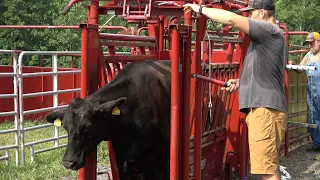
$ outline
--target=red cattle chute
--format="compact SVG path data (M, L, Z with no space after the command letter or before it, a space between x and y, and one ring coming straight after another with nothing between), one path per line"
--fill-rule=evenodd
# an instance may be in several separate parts
M108 76L100 79L100 88L103 84L103 78L110 82L120 69L119 63L144 61L150 59L165 60L172 59L171 117L170 178L176 180L184 179L211 179L231 176L230 172L232 168L240 171L240 178L247 175L248 156L246 131L243 114L238 111L237 94L232 94L220 91L221 86L225 86L228 79L239 77L239 73L248 45L248 40L243 32L230 32L230 26L223 26L223 33L215 32L208 32L219 36L206 36L207 18L203 17L196 19L197 24L196 29L194 48L192 48L192 27L194 23L190 14L185 14L182 5L186 3L196 3L228 10L241 8L246 5L246 1L218 1L214 4L210 1L161 1L144 0L139 2L128 0L112 1L99 6L99 1L91 0L89 5L88 24L82 26L84 35L82 41L83 45L82 54L84 62L92 69L82 68L90 73L90 78L96 78L101 70ZM100 15L106 14L121 15L131 23L136 23L140 25L147 25L131 35L97 33L97 21ZM95 165L89 164L79 172L79 179L89 179L96 177L89 174L94 172ZM109 143L110 160L113 178L118 179L118 175L115 156L112 152L112 147ZM82 89L82 96L90 94L97 86L96 82L86 81L82 79L89 84L85 86L92 89ZM122 55L115 53L115 47L136 47L128 54ZM94 56L94 52L101 52L101 46L108 47L109 55ZM69 11L73 4L80 1L71 1L64 12ZM148 30L148 36L139 36L141 30ZM183 25L174 24L184 17ZM174 21L169 22L168 16L175 16ZM213 63L209 67L203 68L203 64ZM89 159L90 164L96 159ZM226 170L221 164L226 163ZM211 60L209 56L210 50L212 53ZM104 62L106 67L101 67ZM87 77L86 73L81 74ZM209 75L212 68L213 72Z

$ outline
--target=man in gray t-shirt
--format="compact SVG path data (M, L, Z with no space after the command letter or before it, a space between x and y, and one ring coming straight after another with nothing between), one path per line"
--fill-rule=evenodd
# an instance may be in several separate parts
M284 35L280 28L276 25L263 20L258 20L248 19L249 23L249 31L248 35L251 41L244 62L240 78L239 95L240 111L247 113L249 109L247 108L256 108L263 107L270 108L287 113L287 107L284 89L284 72L286 63L287 51Z
M192 10L199 16L204 15L213 20L236 28L246 33L250 39L251 43L247 52L241 72L240 79L230 79L228 82L228 88L221 88L230 92L235 92L239 87L239 97L240 111L247 114L246 121L248 128L248 134L251 165L251 174L261 174L262 179L276 180L280 180L279 171L279 158L280 146L287 128L287 107L284 86L284 74L286 61L288 53L284 35L280 28L275 24L275 6L273 0L249 0L247 7L239 10L248 12L249 18L221 9L203 7L196 4L184 4L185 9Z

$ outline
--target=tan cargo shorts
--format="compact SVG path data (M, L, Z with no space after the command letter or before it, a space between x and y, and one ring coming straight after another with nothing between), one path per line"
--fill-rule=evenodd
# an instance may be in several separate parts
M251 108L251 110L247 116L246 121L248 128L248 133L250 156L251 170L251 174L278 174L279 160L280 149L281 143L284 138L287 127L287 114L283 112L268 108Z

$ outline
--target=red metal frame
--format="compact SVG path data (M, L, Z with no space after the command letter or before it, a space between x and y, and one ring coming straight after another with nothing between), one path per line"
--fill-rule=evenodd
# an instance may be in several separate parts
M214 159L221 159L221 163L216 165L215 171L222 171L222 162L230 164L236 169L240 163L240 178L247 175L247 162L248 158L246 130L243 118L237 110L237 95L230 95L218 91L219 86L213 85L212 94L216 94L222 102L214 101L217 112L214 121L213 129L203 127L208 123L202 118L208 116L202 112L208 112L207 107L202 103L207 103L208 99L204 93L207 82L225 85L225 81L229 78L238 76L240 72L233 70L229 73L223 69L214 78L209 78L203 75L202 63L208 63L208 50L213 52L212 62L217 62L221 64L242 64L248 43L240 43L235 50L234 43L224 43L222 51L218 50L206 49L205 59L201 58L203 53L201 47L207 22L207 17L197 18L196 40L194 51L191 50L191 36L193 23L190 16L183 13L181 5L188 1L177 1L168 5L152 5L150 0L139 1L138 6L130 5L130 10L137 12L139 17L130 15L126 17L130 22L145 23L153 23L148 25L149 37L132 35L98 34L97 29L98 16L114 11L116 15L121 15L126 8L118 5L119 1L113 1L99 7L99 1L91 1L88 13L89 24L83 25L82 50L82 67L89 63L95 66L83 67L82 75L83 83L91 83L81 89L82 97L93 92L88 89L93 90L97 89L96 82L86 82L87 75L86 70L90 75L90 79L94 76L105 76L99 80L100 87L115 76L117 72L113 63L142 61L148 58L165 59L172 59L171 116L170 174L170 179L178 180L190 178L190 173L194 173L193 179L198 180L202 179L202 174L206 174L203 178L217 178L221 173L209 171L214 170L207 167L202 171L201 163L208 158L208 163L212 163ZM113 53L116 44L108 46L109 56L102 56L101 46L94 46L94 41L100 41L100 39L119 41L128 41L151 42L157 45L157 49L149 49L149 55L145 55L145 47L139 47L139 54L133 54L129 56L118 56ZM79 171L79 179L95 179L95 172L96 164L92 164L96 159L96 153L93 153L88 159L86 166ZM116 160L112 150L112 145L108 143L113 179L119 179L116 164ZM244 6L224 1L213 6L226 9L243 7ZM180 26L168 21L167 15L178 16L177 20L184 16L184 25ZM165 50L165 33L169 31L172 35L169 50ZM149 6L147 16L141 18L139 13L147 2ZM230 28L226 26L223 32L224 36L239 34L244 38L244 33L229 33ZM195 3L212 5L208 2L195 1ZM202 143L203 138L207 139L207 145ZM100 57L94 56L95 52L100 52ZM238 152L229 157L230 152ZM193 141L193 147L188 145ZM237 139L236 143L230 138ZM188 172L193 165L192 172ZM102 63L104 58L106 64ZM222 109L227 106L227 110Z
M69 29L82 29L81 64L81 97L85 97L112 80L122 68L126 62L136 62L151 59L163 60L168 58L172 61L171 118L170 179L179 180L192 178L196 180L205 179L212 179L220 177L231 178L231 168L240 171L239 179L248 175L248 165L249 155L246 123L245 122L245 114L241 114L238 110L238 93L230 94L220 91L220 87L225 85L225 81L231 78L239 78L240 70L250 41L243 32L230 32L230 26L223 26L222 36L239 36L244 42L225 42L217 44L218 40L211 40L211 50L208 46L210 41L204 39L207 22L207 17L196 18L197 25L195 30L191 30L194 24L190 14L185 14L181 5L193 2L227 10L243 8L247 1L231 0L219 1L215 4L208 0L184 1L176 1L168 2L164 0L155 1L149 0L138 1L138 5L133 5L131 0L119 0L111 1L103 5L99 5L99 0L91 0L88 9L88 23L77 26L15 26L1 25L0 28ZM129 23L147 24L147 27L141 27L136 34L134 28L130 28L132 35L128 35L129 29L118 26L108 26L102 27L98 26L99 15L104 15L112 12L116 15L125 15ZM79 170L79 179L87 180L96 179L96 151L87 158L87 163L85 167ZM107 141L111 165L113 179L119 180L116 162L116 157L112 149L112 144ZM115 53L115 46L125 46L125 43L116 41L126 41L129 48L139 43L136 48L132 48L131 55L120 56ZM213 123L208 126L209 85L211 89L213 109ZM123 31L125 35L113 34L103 34L98 32L98 28L109 29L118 29ZM289 32L284 23L279 26L284 29L288 45L289 35L304 35L309 32ZM207 69L202 67L202 64L207 64L211 61L216 66L210 79ZM67 13L73 5L82 0L71 0L62 13ZM285 155L288 155L288 133L286 133L285 142ZM286 95L288 100L288 71L285 75ZM302 49L289 51L290 54L307 52L309 50ZM102 46L108 46L109 56L103 55ZM125 12L126 6L118 6L124 2L130 5L130 12ZM140 36L141 30L149 30L149 36ZM192 33L196 33L196 40L194 44L191 40ZM211 166L201 167L202 162L207 161ZM141 13L147 3L148 7L146 14ZM175 24L183 17L184 25ZM209 34L217 34L217 31L208 31ZM111 43L99 42L102 40L113 41ZM169 23L168 16L174 16ZM169 48L165 47L168 39ZM213 56L209 59L210 50ZM225 164L226 169L221 165Z

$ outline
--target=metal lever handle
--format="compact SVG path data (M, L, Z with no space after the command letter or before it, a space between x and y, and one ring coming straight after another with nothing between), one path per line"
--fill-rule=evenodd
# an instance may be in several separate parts
M65 7L61 13L62 15L66 15L68 13L71 8L72 7L68 5L66 6Z

